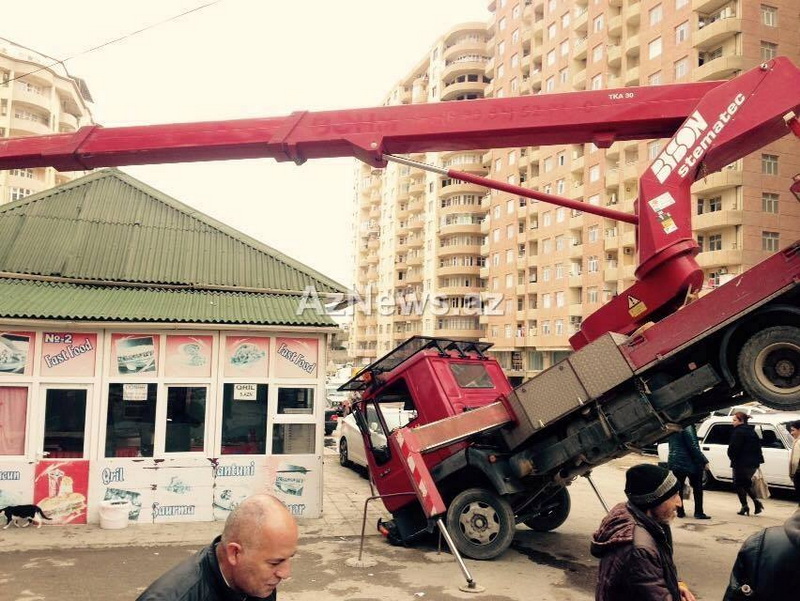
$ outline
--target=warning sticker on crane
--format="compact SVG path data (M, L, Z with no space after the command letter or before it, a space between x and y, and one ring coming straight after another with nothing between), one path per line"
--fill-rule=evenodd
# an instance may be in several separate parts
M628 298L628 310L630 315L635 318L647 311L647 307L641 300L629 295Z

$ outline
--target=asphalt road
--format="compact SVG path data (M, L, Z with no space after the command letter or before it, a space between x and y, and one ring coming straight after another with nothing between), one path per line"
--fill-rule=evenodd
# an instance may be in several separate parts
M364 558L377 560L373 567L355 568L344 566L344 559L357 557L359 538L351 536L327 536L323 530L311 529L301 541L300 551L294 563L294 577L280 586L280 601L316 601L334 599L394 601L420 599L436 600L479 599L486 601L534 600L589 601L593 598L597 562L588 552L588 540L602 517L604 510L583 478L571 487L573 507L571 517L556 532L541 534L520 526L511 550L493 562L466 562L476 581L487 590L479 596L458 591L463 580L454 562L439 563L434 544L410 549L391 547L378 536L367 537ZM135 599L139 592L161 573L200 548L201 544L175 545L158 544L108 548L57 548L14 551L13 544L0 547L0 597L3 601L100 600L107 601ZM714 517L711 521L675 520L674 531L676 561L681 577L689 583L700 600L720 600L737 550L745 537L762 527L780 524L795 508L787 495L768 500L766 514L756 517L737 516L738 502L730 490L708 491L706 511ZM625 468L644 459L630 456L596 470L594 480L609 505L621 501ZM325 467L338 478L368 491L367 483L359 475L336 465L334 455ZM5 532L6 542L35 533L12 529Z

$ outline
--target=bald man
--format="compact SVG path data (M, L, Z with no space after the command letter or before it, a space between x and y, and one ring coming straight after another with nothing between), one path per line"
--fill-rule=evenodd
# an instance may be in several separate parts
M222 535L216 538L209 546L163 575L142 593L136 601L232 601L265 600L274 601L277 597L276 586L291 574L291 561L297 550L298 530L295 521L284 505L273 496L260 494L249 497L231 512L226 521Z

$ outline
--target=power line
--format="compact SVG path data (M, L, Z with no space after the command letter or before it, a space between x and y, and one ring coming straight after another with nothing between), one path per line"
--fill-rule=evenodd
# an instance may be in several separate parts
M212 0L202 5L149 25L142 28L88 49L61 60L56 60L49 64L37 68L31 71L24 73L6 81L11 82L53 67L60 64L66 69L65 62L101 49L113 44L120 42L156 27L183 17L224 1L225 0Z

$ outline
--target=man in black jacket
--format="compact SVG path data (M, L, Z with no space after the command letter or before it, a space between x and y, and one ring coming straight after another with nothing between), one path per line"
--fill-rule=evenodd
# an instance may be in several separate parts
M298 531L295 521L284 505L276 497L260 494L249 497L231 512L226 521L222 534L207 547L161 576L144 591L136 601L252 601L263 600L276 601L276 586L291 574L291 561L297 549Z
M732 571L729 585L724 597L724 601L734 601L739 599L781 601L797 600L800 589L800 510L797 510L783 525L767 528L749 537L741 547Z

